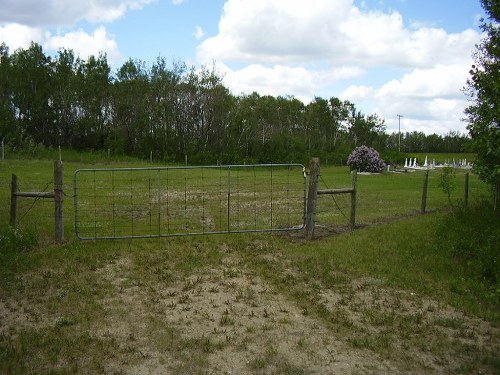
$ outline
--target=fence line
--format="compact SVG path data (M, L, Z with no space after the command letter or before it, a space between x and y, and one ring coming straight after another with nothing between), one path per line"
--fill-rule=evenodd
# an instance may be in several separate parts
M455 186L450 201L439 185L440 174L434 170L410 173L393 173L369 176L361 175L361 186L330 189L327 185L342 186L348 184L347 175L320 175L318 170L318 178L326 188L320 189L317 181L314 210L307 207L307 197L315 196L307 192L304 168L301 164L265 165L99 169L85 169L77 171L74 176L73 187L75 191L75 229L79 238L106 238L155 237L194 234L292 230L304 228L309 223L335 227L334 221L343 216L352 228L356 222L367 223L383 221L389 218L448 207L452 204L467 204L491 197L487 186L474 175L470 176L468 172L456 170ZM69 187L62 184L62 163L60 184L56 183L56 163L54 169L54 191L45 191L52 182L48 182L44 191L20 191L17 175L12 176L10 199L10 224L15 225L22 221L38 201L54 200L56 208L50 216L56 223L56 240L61 243L64 237L62 199ZM23 215L24 207L19 201L28 201L33 197L33 202ZM36 226L45 222L38 219L29 223ZM331 196L327 201L319 198L327 195ZM309 175L310 183L313 174L311 169Z
M452 206L465 206L473 202L491 199L487 184L479 180L477 175L473 175L467 170L455 169L456 176L452 182L453 187L450 201L440 182L442 170L437 169L421 170L413 172L385 172L380 174L358 173L358 181L356 203L356 222L366 224L384 222L390 219L448 208ZM344 222L347 221L350 225L349 211L350 203L348 197L343 198L346 194L341 195L330 195L331 199L318 199L316 211L316 223L323 227L345 227ZM329 191L338 189L332 189L327 185L340 186L347 184L347 175L342 173L338 175L331 175L327 167L320 177L322 187ZM341 188L337 190L348 192L350 188ZM323 194L318 194L318 198L323 197Z

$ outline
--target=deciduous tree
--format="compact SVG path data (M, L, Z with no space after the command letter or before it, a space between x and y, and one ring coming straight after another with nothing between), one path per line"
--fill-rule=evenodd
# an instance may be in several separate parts
M486 33L485 39L477 46L477 50L474 56L475 62L470 72L467 88L473 102L465 111L468 122L468 129L472 138L474 150L478 154L474 167L480 178L494 186L495 196L495 210L498 206L500 193L500 4L498 0L482 0L482 4L488 15L488 19L482 21L481 29Z

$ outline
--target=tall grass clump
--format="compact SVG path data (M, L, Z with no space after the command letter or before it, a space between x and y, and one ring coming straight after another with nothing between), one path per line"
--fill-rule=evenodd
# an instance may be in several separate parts
M23 228L14 228L10 226L6 226L5 228L0 228L0 254L27 251L34 247L38 243L36 235L33 231Z
M490 203L484 202L472 207L456 207L446 216L441 225L440 230L441 237L440 246L443 251L448 252L456 260L458 265L462 270L464 277L479 284L486 295L480 296L497 303L500 299L500 253L499 249L500 239L500 214L494 211Z

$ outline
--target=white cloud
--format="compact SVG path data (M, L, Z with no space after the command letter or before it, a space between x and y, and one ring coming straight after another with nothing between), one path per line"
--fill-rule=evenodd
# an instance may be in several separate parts
M113 37L109 35L103 26L97 28L90 34L80 30L55 35L36 27L32 27L16 24L9 24L4 27L0 27L0 40L5 42L12 52L20 48L28 48L31 42L39 43L45 50L56 51L62 48L71 49L78 55L83 58L93 55L98 56L100 52L105 52L110 63L118 63L122 61L122 57L120 53L116 42Z
M32 41L37 42L43 40L44 35L43 30L39 28L35 28L23 25L14 23L3 26L5 27L0 26L0 41L4 42L10 49L12 52L20 48L25 48L29 46Z
M470 68L470 64L458 64L440 65L427 69L415 69L398 80L392 80L385 84L379 91L377 95L381 100L386 101L396 95L405 98L420 98L447 97L463 97L461 90L465 85Z
M305 102L309 101L318 94L318 89L334 83L342 79L350 78L362 75L364 71L355 67L342 67L333 69L319 70L311 70L304 67L296 67L277 64L269 67L259 64L251 64L239 70L233 70L223 64L218 64L219 70L223 72L225 84L229 87L234 94L257 92L266 95L283 96L292 94Z
M121 17L130 9L138 9L156 0L82 0L78 1L70 0L47 0L43 1L37 0L3 0L0 9L0 25L4 25L12 23L17 23L33 27L48 26L70 26L81 20L86 20L92 22L109 22Z
M452 34L443 29L432 27L432 21L418 22L412 20L410 28L406 26L402 15L398 11L384 12L368 10L366 5L358 8L352 0L316 0L312 2L304 0L226 0L217 35L204 39L197 49L198 60L204 63L214 61L229 66L226 81L235 93L254 91L275 95L289 94L310 99L319 93L351 100L366 113L376 113L387 118L388 128L397 126L396 114L403 114L407 125L413 129L427 129L426 132L441 132L452 129L464 129L465 125L460 120L467 102L462 92L471 62L471 54L481 38L480 32L470 29ZM339 82L355 77L377 75L381 68L393 74L394 79L375 87L365 84L350 85L339 95ZM335 74L339 66L352 70L350 74Z
M428 69L416 69L397 80L392 80L377 90L373 97L377 102L377 112L392 121L387 122L392 126L393 131L396 127L395 120L396 114L402 114L406 119L404 123L406 131L420 130L426 133L442 133L452 130L458 130L465 131L465 125L461 120L463 116L463 112L468 103L461 90L465 85L470 64L441 65Z
M116 42L107 32L105 27L101 26L94 30L93 34L89 34L81 30L70 32L63 35L52 35L49 33L46 34L46 39L43 44L44 47L51 50L57 50L63 48L71 49L78 55L83 58L87 58L91 55L97 56L102 52L106 53L108 60L111 64L116 64L123 60Z
M427 67L440 63L456 63L465 55L470 55L470 46L479 41L479 33L472 30L466 30L460 33L450 34L442 29L424 27L414 30L405 27L402 16L398 12L386 13L361 10L353 5L353 0L316 0L312 2L301 0L252 0L228 0L225 4L223 14L219 22L219 35L206 39L198 47L198 58L203 61L215 60L275 64L296 64L314 61L326 61L332 64L353 64L363 66L375 66L381 64L405 67Z
M198 40L202 39L204 35L204 32L201 26L196 26L194 34L195 38Z
M352 102L352 103L356 103L357 101L364 100L371 97L375 91L372 87L364 86L365 85L357 86L351 85L341 94L338 96L344 100L348 100Z

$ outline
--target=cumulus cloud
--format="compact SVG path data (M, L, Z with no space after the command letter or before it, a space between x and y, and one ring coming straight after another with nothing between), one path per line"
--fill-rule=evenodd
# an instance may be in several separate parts
M450 64L448 65L440 65L427 69L415 69L409 73L404 75L401 79L388 81L379 91L377 97L383 101L387 101L396 95L405 98L425 99L440 96L438 97L452 98L463 97L461 90L465 85L470 67L470 64Z
M372 97L375 91L372 87L362 85L360 86L351 85L339 96L345 100L348 100L354 103L358 101L367 99L368 98Z
M0 9L0 25L6 25L12 23L21 24L32 27L50 26L54 27L61 26L70 26L81 20L86 20L92 22L110 22L123 16L128 9L138 9L156 0L82 0L78 1L70 0L47 0L43 1L35 0L3 0Z
M305 102L310 101L317 93L318 88L327 86L347 77L354 77L362 75L364 71L356 67L344 67L321 70L313 70L302 67L296 67L277 64L268 67L260 64L251 64L241 69L234 70L223 64L219 64L219 70L223 72L225 83L230 87L234 94L247 93L255 91L265 95L283 96L292 94Z
M15 23L4 26L5 27L0 26L0 41L4 42L9 48L13 51L20 48L25 48L29 46L32 41L38 42L43 40L44 36L43 30L39 28L35 28Z
M468 74L469 64L462 64L440 65L427 69L417 68L397 79L393 79L377 88L362 86L351 86L341 93L340 97L357 103L361 100L371 104L374 112L387 119L388 131L394 131L398 130L397 114L401 114L405 117L401 124L401 131L422 131L426 133L445 133L451 130L465 130L465 125L461 120L463 116L463 112L468 103L461 91L465 84Z
M56 51L63 48L71 49L82 58L86 58L91 55L97 56L102 52L106 54L110 63L117 63L121 62L122 58L116 42L112 36L108 34L104 26L100 26L91 33L87 33L82 30L73 31L62 34L53 34L40 28L32 27L16 24L10 24L0 28L0 40L4 42L13 51L20 48L28 48L31 42L39 43L45 50Z
M106 53L108 60L111 64L120 62L122 58L115 40L109 35L104 27L100 25L91 35L81 30L70 32L63 35L51 35L50 33L46 33L46 37L43 46L48 49L53 50L58 50L62 48L72 49L76 54L83 58L86 58L91 55L98 56L101 52Z
M201 40L199 39L203 38L204 34L203 28L200 26L196 26L195 28L194 35L197 40Z
M316 0L312 2L301 0L284 1L280 0L229 0L225 3L223 13L219 23L219 32L216 36L206 39L198 48L198 58L203 61L221 60L226 61L241 61L265 64L283 64L304 63L312 61L327 61L333 64L354 64L364 66L375 66L379 64L390 64L402 67L428 67L438 63L456 63L466 54L470 56L470 46L479 40L479 34L472 30L451 34L442 29L426 27L411 29L405 27L402 16L397 12L388 13L362 10L353 5L352 0Z
M453 34L428 22L405 21L398 11L385 12L369 10L366 5L356 6L352 0L317 0L313 2L302 0L227 0L219 24L218 34L205 39L197 47L197 58L203 62L215 61L234 67L226 76L226 81L233 91L249 92L254 91L276 95L293 94L310 99L330 86L330 95L348 99L356 104L360 101L383 117L394 118L398 112L407 116L406 123L417 129L448 129L465 128L460 119L466 104L461 89L465 82L471 61L471 53L481 38L479 31L468 29ZM368 76L380 67L405 74L377 87L365 85L351 85L341 93L331 90L332 84L364 75ZM346 68L352 73L335 74ZM388 128L394 124L393 120L388 120Z

